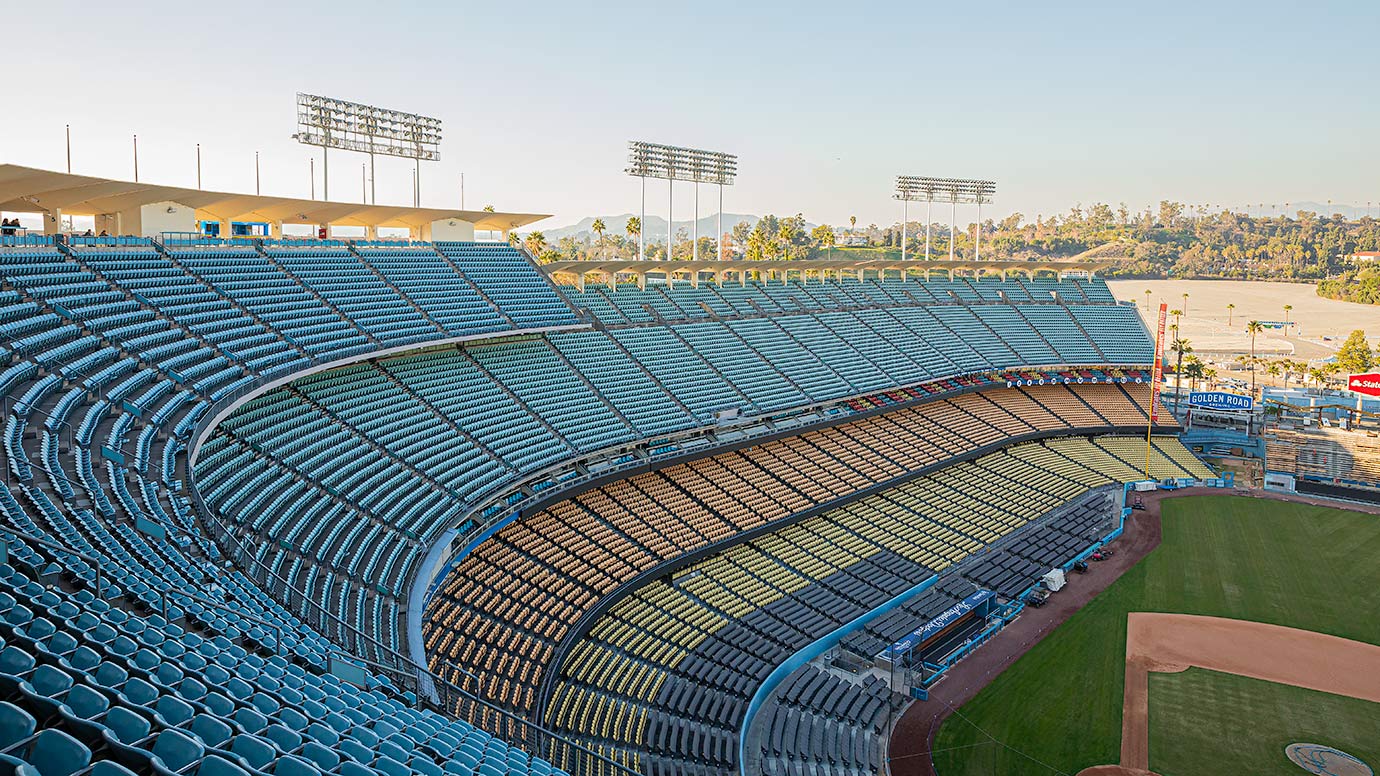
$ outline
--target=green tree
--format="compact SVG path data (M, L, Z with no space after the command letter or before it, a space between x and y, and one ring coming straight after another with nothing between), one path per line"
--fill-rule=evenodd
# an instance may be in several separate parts
M600 218L596 218L590 228L598 235L600 248L601 258L604 253L604 234L606 230L605 222Z
M1206 370L1205 365L1197 355L1189 355L1186 360L1183 367L1183 374L1190 379L1190 387L1191 391L1196 391L1198 387L1198 381L1204 378Z
M1264 331L1264 326L1259 320L1253 320L1247 323L1246 329L1250 336L1251 348L1250 358L1251 376L1251 396L1255 398L1256 392L1256 336Z
M1228 303L1227 308L1229 315L1229 324L1228 322L1229 329L1232 325L1233 317L1235 307L1236 307L1234 303Z
M529 253L535 258L540 257L547 246L547 242L544 234L540 231L533 231L527 235L524 241L524 245Z
M1345 372L1353 374L1364 372L1370 369L1375 363L1375 356L1362 330L1354 330L1337 352L1335 362L1339 369Z
M494 206L491 204L483 206L483 212L492 213L496 212Z
M777 236L781 244L781 258L789 261L792 257L792 245L799 233L796 225L792 219L782 219L778 228Z
M641 233L642 226L640 218L635 217L629 217L625 225L625 230L631 243L635 241Z
M1176 382L1176 398L1182 387L1182 378L1183 374L1182 367L1184 356L1193 352L1193 348L1188 340L1178 337L1177 324L1175 328L1174 338L1171 344L1171 349L1176 355L1176 361L1174 370ZM1179 401L1176 399L1176 406Z
M825 247L828 256L831 257L831 251L832 247L835 243L835 233L833 228L825 223L817 226L811 231L810 236L816 247Z

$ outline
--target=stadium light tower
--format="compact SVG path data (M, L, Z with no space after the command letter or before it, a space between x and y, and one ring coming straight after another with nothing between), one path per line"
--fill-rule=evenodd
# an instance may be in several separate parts
M719 188L718 233L721 240L723 209L723 187L733 184L736 174L737 156L726 153L679 147L642 141L629 141L629 165L624 172L641 179L642 195L641 216L643 227L639 234L639 260L645 260L645 187L647 177L668 180L668 226L667 257L669 261L674 236L671 206L673 202L673 183L678 180L691 182L695 185L692 258L698 259L698 188L701 183L716 184Z
M903 261L906 255L905 243L906 239L905 206L908 201L923 200L927 202L925 259L930 260L930 236L932 205L936 199L951 202L950 246L950 260L954 259L954 237L956 230L956 208L958 203L976 203L978 210L977 233L975 237L975 259L980 257L981 206L985 202L990 202L996 191L996 182L984 180L940 178L920 176L897 176L895 198L903 201L903 233L902 237Z
M411 159L415 163L413 190L414 206L420 206L420 161L439 161L439 145L442 136L440 119L309 94L297 93L298 131L292 136L302 144L323 147L323 199L329 200L328 177L328 148L368 153L371 182L373 178L375 156L379 154ZM376 204L376 190L370 190L370 199Z

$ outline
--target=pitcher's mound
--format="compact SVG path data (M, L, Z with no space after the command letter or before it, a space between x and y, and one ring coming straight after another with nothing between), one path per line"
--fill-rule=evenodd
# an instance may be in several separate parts
M1079 772L1076 776L1159 776L1151 771L1117 765L1101 765L1087 768Z
M1328 746L1308 743L1292 743L1285 748L1285 753L1289 760L1299 766L1308 773L1320 776L1374 776L1373 771L1367 764L1355 757Z

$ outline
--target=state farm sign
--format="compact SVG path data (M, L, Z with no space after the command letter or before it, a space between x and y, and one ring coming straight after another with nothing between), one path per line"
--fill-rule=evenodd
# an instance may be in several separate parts
M1351 375L1349 378L1348 389L1354 392L1374 396L1380 396L1380 373L1369 373L1365 374Z

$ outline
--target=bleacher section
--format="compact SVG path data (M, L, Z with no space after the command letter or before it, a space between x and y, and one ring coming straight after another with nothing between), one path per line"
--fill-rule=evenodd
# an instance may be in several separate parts
M619 602L598 620L561 665L546 717L553 726L581 737L612 758L648 774L737 773L737 733L753 691L777 665L809 643L984 549L1089 489L1141 477L1116 451L1143 439L1112 436L1104 439L1068 438L1018 445L946 468L726 550L669 577L662 574ZM763 729L761 772L771 775L793 773L878 773L886 731L879 726L879 697L868 689L804 699L829 722L801 728L788 693L784 716ZM1100 537L1085 513L1073 511L964 568L957 595L931 596L929 605L949 605L978 587L1013 595L1036 581L1049 567L1050 551L1062 562ZM1159 438L1152 476L1210 476L1177 441ZM559 763L582 773L600 772L598 762ZM1186 456L1190 469L1173 463Z
M871 307L1001 304L1071 305L1115 305L1115 301L1100 277L1089 280L1057 279L1049 276L972 279L963 277L880 277L874 272L863 276L795 281L734 281L668 284L647 283L643 289L630 282L616 286L585 284L583 291L571 285L559 288L570 301L593 314L600 322L612 326L654 322L733 318Z
M675 662L706 644L719 618L741 606L746 639L787 608L803 617L788 634L763 631L781 649L846 613L830 595L855 604L1010 533L1024 520L988 509L1018 498L1035 503L1067 496L1085 479L1052 465L1072 458L1051 441L968 461L996 490L978 492L933 470L934 494L895 488L893 498L944 498L947 550L926 544L928 527L900 521L886 535L833 533L805 548L792 520L847 522L830 510L907 477L1023 439L1114 431L1144 425L1150 348L1133 309L1117 305L1100 280L948 278L598 289L563 297L519 251L503 244L252 240L75 239L65 242L23 239L0 245L0 393L6 402L0 511L14 535L0 533L0 720L18 761L37 763L42 776L64 776L97 759L102 776L148 773L516 776L559 772L504 742L537 743L517 723L467 702L456 719L422 709L430 687L405 665L407 607L423 558L445 531L477 531L524 510L452 568L426 614L426 644L445 677L515 713L549 719L629 763L637 746L654 772L716 771L736 756L718 726L763 666L723 664L701 689L660 698L580 662L623 637L600 622L574 653L557 649L579 617L621 586L666 562L698 563L695 579L716 579L728 558L748 576L723 577L723 590L761 577L771 583L689 611L679 588L646 586L614 606L674 607L684 619L648 620L626 655L646 677L671 673L682 688L693 685ZM1014 550L979 576L1006 590L1041 553L1059 553L1080 535L1075 525L1057 539ZM877 700L810 706L835 694L801 686L796 711L834 716L838 731ZM784 763L818 759L812 737L781 745ZM590 773L606 766L542 743L539 750ZM1096 443L1097 455L1138 460L1114 438ZM1164 444L1154 467L1197 464ZM561 681L549 707L538 698L545 679ZM850 731L854 756L873 756ZM840 737L821 743L842 758ZM705 561L687 554L723 548Z
M317 363L414 340L420 328L394 325L391 317L347 316L357 298L395 308L363 264L333 266L338 285L308 288L257 249L219 245L168 252L149 240L87 245L76 239L71 247L32 241L0 250L0 381L5 399L5 485L0 485L0 510L11 533L0 534L7 562L0 562L0 707L11 755L38 763L43 773L69 773L94 757L108 776L124 774L110 760L141 772L273 773L438 774L447 763L463 763L496 774L550 773L551 768L468 724L411 708L416 698L393 687L390 678L358 669L368 686L357 688L326 672L333 659L355 660L299 617L309 606L289 610L229 563L195 516L185 463L187 446L212 407L261 381ZM513 328L489 307L483 323L467 329L453 320L424 334L432 341ZM529 264L524 266L529 295L565 306ZM355 632L350 652L377 660L371 636ZM455 272L451 299L482 297ZM332 495L317 491L320 503L297 502L303 511L333 506ZM387 635L393 622L354 620ZM330 290L340 306L322 304L321 291ZM568 325L569 313L546 324ZM383 574L383 560L366 571Z
M661 435L713 426L723 410L756 416L884 389L936 381L931 390L956 390L963 384L942 377L970 372L990 375L981 382L1021 377L1004 369L1048 359L1016 343L981 354L938 326L925 310L916 308L782 316L778 321L764 319L626 328L612 331L569 331L376 360L299 380L240 408L202 449L194 471L208 505L233 533L234 559L274 576L345 621L378 634L391 648L403 645L393 623L405 588L432 539L458 523L506 484L579 456ZM1097 424L1133 425L1141 422L1117 385L1087 386L1096 396L1113 396L1105 411L1126 417L1102 419L1073 394L1050 393L1051 400L1068 403ZM310 516L330 523L307 532L299 498L319 504L321 491L340 495L332 510ZM1015 317L1001 328L1014 342L1038 340L1030 327ZM1074 340L1082 336L1065 313L1063 330L1051 321L1042 336ZM1067 378L1107 379L1112 371L1082 371ZM867 318L891 320L891 328L870 327ZM950 306L949 313L972 316L967 307ZM1003 341L984 327L982 340Z
M662 468L582 493L504 528L463 559L448 576L427 614L426 647L439 671L446 660L483 679L482 694L515 710L528 712L553 651L581 614L627 579L658 564L878 484L1014 438L1079 430L1095 431L1144 425L1148 386L1040 386L969 393L780 440ZM1092 387L1104 415L1091 412L1078 393ZM1066 420L1051 408L1070 404L1082 410ZM974 529L979 540L996 538L990 531ZM464 637L470 632L487 634L483 641ZM450 678L466 681L457 671Z

